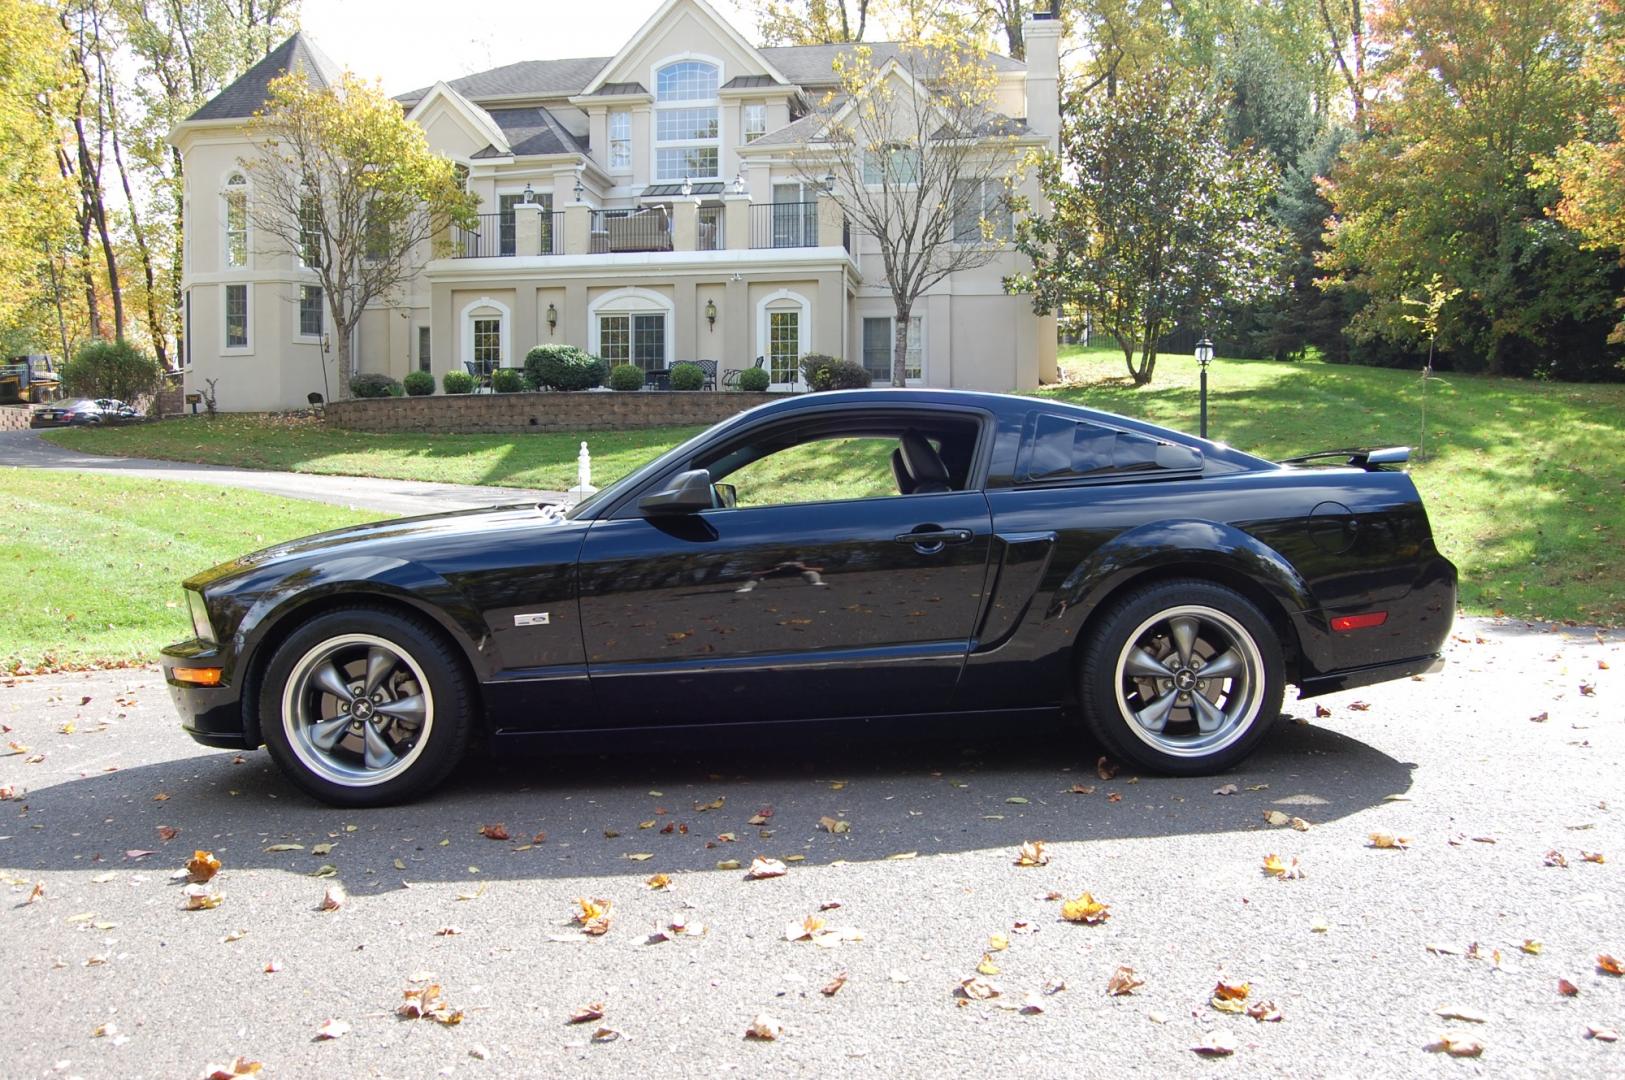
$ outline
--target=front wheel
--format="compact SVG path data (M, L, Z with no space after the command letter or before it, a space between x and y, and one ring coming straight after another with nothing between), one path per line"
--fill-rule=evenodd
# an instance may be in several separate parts
M1284 670L1279 639L1264 614L1245 597L1231 589L1201 580L1175 580L1152 585L1130 594L1109 611L1087 645L1081 672L1080 696L1091 732L1115 755L1141 767L1175 775L1200 775L1222 771L1241 761L1253 750L1279 715L1284 689Z
M471 708L467 679L456 656L435 629L414 617L382 609L350 608L321 614L296 629L273 653L260 693L261 727L269 753L289 779L306 792L328 803L350 807L385 805L417 797L441 782L464 754L469 738Z

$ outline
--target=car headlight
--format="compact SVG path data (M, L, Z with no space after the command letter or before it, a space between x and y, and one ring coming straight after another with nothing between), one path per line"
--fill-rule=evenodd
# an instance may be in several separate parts
M186 594L195 637L202 641L213 643L215 638L206 604L201 593L188 589Z

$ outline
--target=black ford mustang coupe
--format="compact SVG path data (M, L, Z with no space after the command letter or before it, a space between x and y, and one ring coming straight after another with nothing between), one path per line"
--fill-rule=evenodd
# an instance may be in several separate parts
M568 510L528 504L389 521L293 541L230 561L184 582L196 637L164 650L164 672L192 737L212 747L266 748L297 785L334 805L377 805L420 795L445 777L477 735L498 743L544 736L738 724L889 724L925 732L934 720L980 716L1006 725L1078 716L1108 752L1148 769L1189 776L1223 770L1245 758L1276 720L1288 682L1305 697L1434 670L1453 619L1457 571L1437 550L1402 450L1347 451L1279 464L1153 425L1045 399L953 391L880 389L795 396L747 411L685 442Z

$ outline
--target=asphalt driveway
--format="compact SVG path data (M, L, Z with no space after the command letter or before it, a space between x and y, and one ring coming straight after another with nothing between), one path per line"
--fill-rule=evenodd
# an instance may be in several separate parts
M277 495L400 515L413 515L526 502L558 502L564 499L563 493L513 488L446 484L394 479L316 475L87 454L65 449L41 438L33 431L0 432L0 465L59 470L110 471L124 476L205 483L255 490Z
M1286 706L1288 715L1243 771L1207 780L1098 775L1091 748L1005 727L976 742L801 744L791 737L652 755L631 741L615 755L471 762L432 800L394 809L342 812L315 805L282 780L263 754L206 751L181 736L159 677L143 670L0 682L1 759L0 864L7 1077L191 1077L245 1054L274 1077L605 1075L1014 1076L1216 1075L1601 1077L1625 1074L1625 1045L1587 1036L1588 1027L1625 1030L1625 981L1598 968L1599 954L1624 958L1625 635L1462 621L1443 674ZM218 908L183 911L183 884L170 877L197 848L219 857ZM455 1027L395 1016L404 991L434 982L464 1018ZM1278 1023L1213 1009L1216 981L1250 983L1246 1004L1274 1002ZM613 900L609 932L587 938L571 923L578 897ZM1098 926L1063 922L1058 901L1089 891L1110 910ZM1483 1055L1459 1060L1425 1048L1452 1028ZM1002 993L984 1001L955 995L981 964ZM763 1011L783 1022L777 1041L746 1041L746 1024ZM1132 995L1108 996L1106 982L1121 964L1145 981ZM811 915L838 932L817 943L785 939ZM754 855L786 860L784 877L745 880ZM1014 866L1018 844L1046 840L1047 866ZM1206 1059L1190 1049L1219 1035L1236 1046L1230 1058ZM319 911L324 890L341 882L349 896L337 911ZM1281 881L1262 869L1272 853L1303 876ZM1269 810L1305 821L1307 832L1267 824ZM600 1002L604 1018L573 1026L571 1015ZM316 1039L328 1019L349 1025L337 1040ZM1376 831L1404 839L1404 847L1371 847Z

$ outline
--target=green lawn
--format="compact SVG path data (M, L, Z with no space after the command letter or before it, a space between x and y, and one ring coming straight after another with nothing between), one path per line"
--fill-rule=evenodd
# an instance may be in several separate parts
M190 636L190 621L178 585L185 577L232 557L286 539L386 516L210 485L109 477L100 474L0 468L0 519L7 523L0 537L0 672L153 659L161 646Z
M1625 625L1625 575L1610 554L1625 529L1625 388L1446 375L1429 382L1427 456L1411 469L1426 501L1441 549L1460 566L1465 611ZM579 440L588 439L600 487L697 430L689 427L563 435L377 435L329 430L314 422L245 417L192 418L127 428L53 432L49 437L78 450L311 472L562 489L573 483ZM1419 443L1421 383L1417 372L1333 365L1220 359L1210 371L1210 434L1235 446L1273 458L1344 445ZM1190 356L1163 356L1151 387L1137 389L1128 384L1118 352L1066 349L1062 359L1069 382L1041 393L1192 431L1198 424L1197 371ZM811 459L794 463L795 479L816 482L821 466Z

